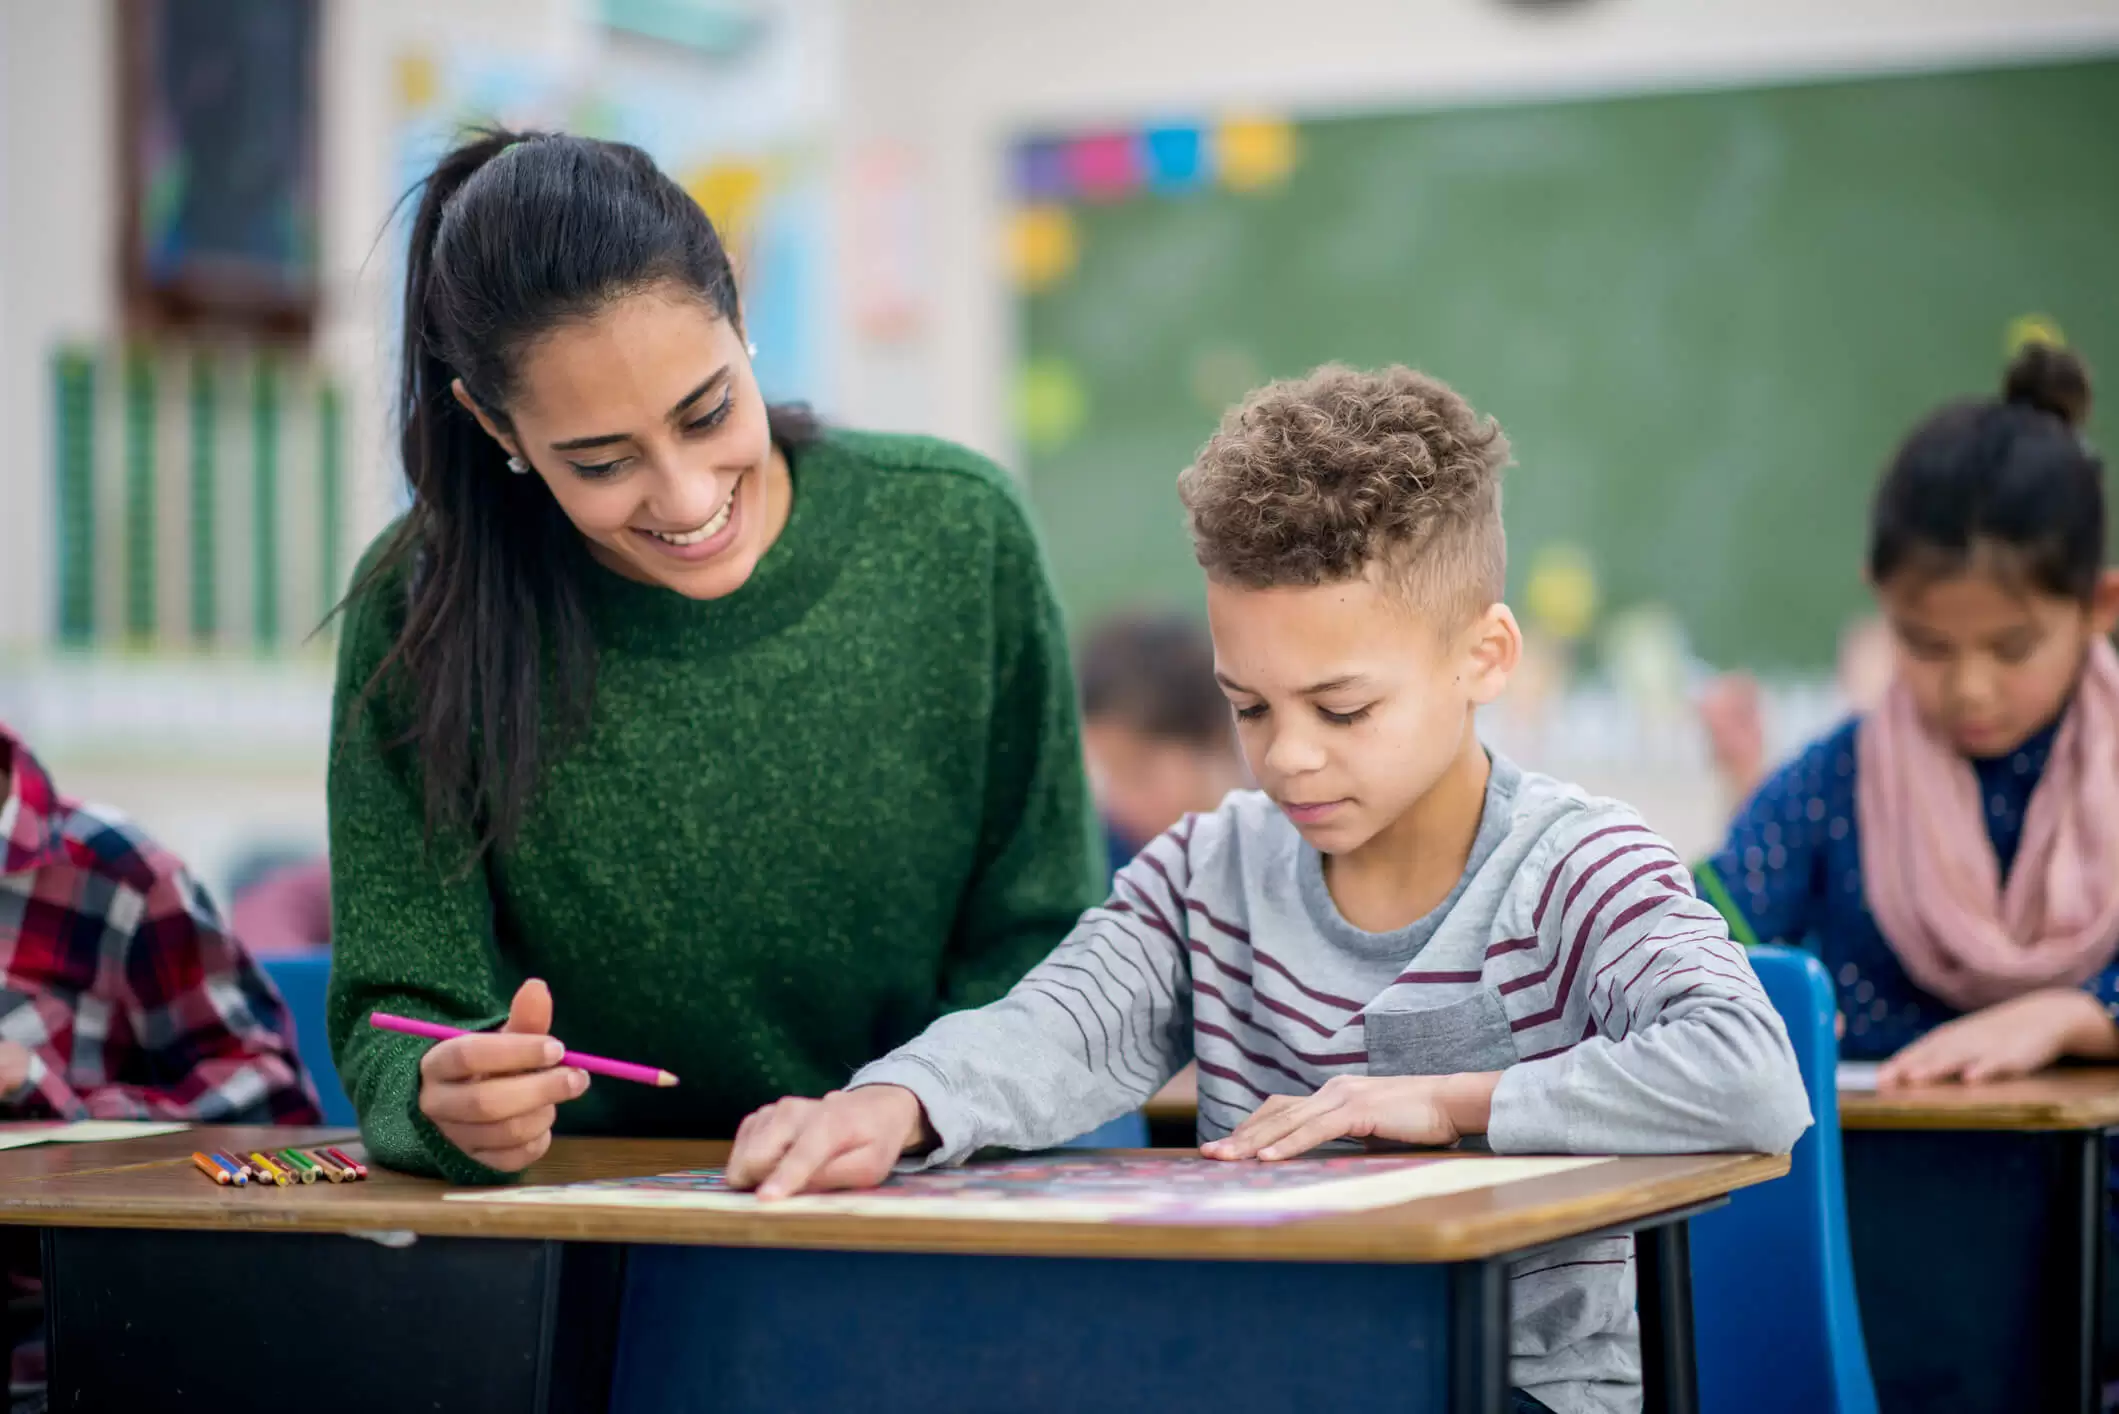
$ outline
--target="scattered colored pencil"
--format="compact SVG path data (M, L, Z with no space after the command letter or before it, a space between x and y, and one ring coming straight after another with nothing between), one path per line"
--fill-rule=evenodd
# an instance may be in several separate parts
M241 1187L247 1186L252 1176L248 1167L226 1153L217 1151L208 1155L210 1160L228 1172L236 1186Z
M261 1170L269 1181L277 1186L287 1186L292 1181L290 1175L262 1153L254 1151L249 1157L249 1162Z
M279 1151L275 1156L295 1177L298 1181L307 1184L313 1184L321 1175L321 1170L298 1150L289 1148Z
M212 1160L203 1152L194 1152L191 1157L196 1167L221 1186L230 1186L233 1181L228 1171L223 1167Z
M365 1165L357 1161L337 1147L330 1147L325 1151L332 1157L352 1170L357 1179L365 1180L369 1175L369 1170Z
M597 1074L662 1088L675 1087L678 1083L677 1077L667 1070L566 1050L559 1063ZM471 1033L462 1029L427 1021L378 1012L370 1014L369 1021L374 1028L438 1040L447 1040Z

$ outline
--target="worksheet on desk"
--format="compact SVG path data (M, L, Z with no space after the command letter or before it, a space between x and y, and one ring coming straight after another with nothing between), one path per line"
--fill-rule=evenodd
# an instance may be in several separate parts
M0 1151L48 1143L99 1143L147 1137L184 1131L191 1126L179 1122L131 1121L80 1121L18 1124L0 1124Z
M1882 1063L1877 1061L1853 1061L1843 1060L1838 1063L1836 1075L1836 1089L1845 1092L1875 1092L1878 1088L1878 1073Z
M1060 1154L1027 1156L894 1176L879 1188L855 1192L807 1195L762 1205L752 1194L730 1191L719 1168L544 1187L447 1193L450 1201L691 1210L752 1211L844 1215L1055 1222L1274 1223L1340 1212L1359 1211L1570 1172L1610 1161L1602 1157L1523 1158L1453 1155L1406 1157L1340 1156L1273 1163L1223 1162L1189 1156Z

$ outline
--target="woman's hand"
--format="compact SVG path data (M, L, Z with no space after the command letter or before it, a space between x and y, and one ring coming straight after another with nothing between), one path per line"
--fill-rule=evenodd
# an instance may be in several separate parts
M930 1148L936 1142L919 1099L911 1091L896 1085L876 1085L829 1093L821 1100L790 1096L747 1115L739 1128L725 1173L730 1188L756 1191L761 1199L777 1199L804 1192L871 1187L881 1182L904 1153Z
M1328 1141L1344 1138L1372 1138L1419 1145L1448 1146L1466 1134L1485 1132L1498 1072L1444 1076L1374 1077L1337 1075L1309 1097L1272 1096L1227 1137L1201 1145L1203 1155L1220 1160L1292 1158Z
M525 1168L549 1150L557 1105L585 1093L588 1073L558 1064L565 1047L550 1035L553 1002L545 982L531 978L515 993L506 1024L499 1031L473 1033L436 1043L421 1061L420 1109L450 1142L490 1169L512 1172Z
M1953 1080L1974 1083L2012 1078L2035 1072L2068 1055L2107 1059L2119 1052L2119 1030L2094 996L2073 988L2047 988L2000 1003L1943 1024L1892 1056L1878 1071L1878 1088L1921 1085Z

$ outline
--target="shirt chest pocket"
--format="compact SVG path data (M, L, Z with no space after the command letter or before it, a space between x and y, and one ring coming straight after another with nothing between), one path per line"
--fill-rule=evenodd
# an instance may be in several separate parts
M1436 1008L1413 1010L1375 1010L1365 1014L1364 1026L1370 1075L1438 1075L1502 1070L1516 1063L1518 1057L1508 1017L1497 995L1483 989L1464 999Z

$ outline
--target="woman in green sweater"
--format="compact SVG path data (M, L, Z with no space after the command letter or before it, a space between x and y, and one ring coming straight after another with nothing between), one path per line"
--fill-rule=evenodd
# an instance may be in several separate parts
M928 439L821 430L794 411L766 406L753 377L728 258L704 213L637 149L565 136L490 134L447 156L428 180L411 235L400 414L413 507L364 558L342 633L330 794L335 952L331 1040L371 1153L390 1166L471 1182L525 1168L561 1133L728 1136L748 1111L783 1093L822 1094L947 1010L991 1001L1045 955L1100 892L1063 630L1034 535L1005 475L972 453ZM569 1047L666 1066L683 1084L660 1091L556 1067L555 1034ZM374 1010L422 1017L484 1032L435 1045L368 1026Z

